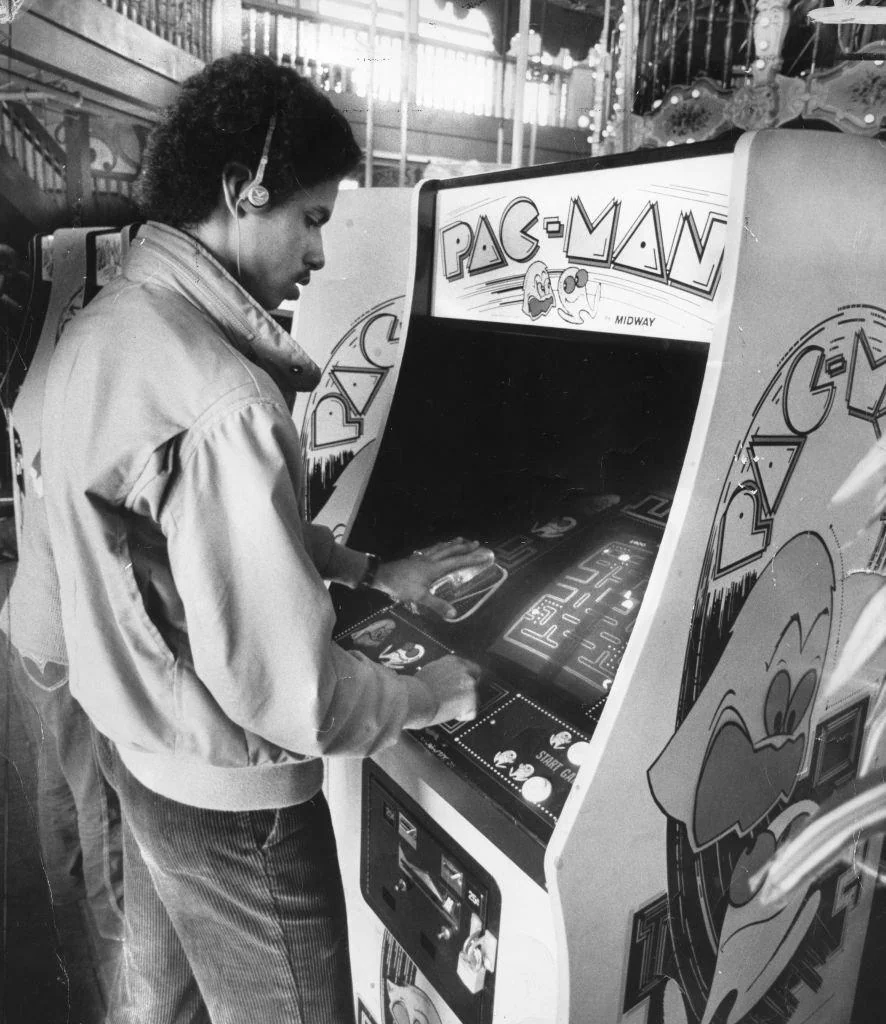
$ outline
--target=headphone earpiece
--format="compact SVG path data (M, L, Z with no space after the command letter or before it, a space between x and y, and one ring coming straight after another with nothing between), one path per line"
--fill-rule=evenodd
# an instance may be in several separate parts
M267 205L270 198L270 194L267 188L260 184L252 182L247 188L244 194L247 201L255 208L261 208Z
M243 201L248 201L252 207L260 209L266 206L270 199L270 192L262 183L269 156L271 142L277 119L276 113L271 116L260 160L254 178L245 185L236 204L238 208Z

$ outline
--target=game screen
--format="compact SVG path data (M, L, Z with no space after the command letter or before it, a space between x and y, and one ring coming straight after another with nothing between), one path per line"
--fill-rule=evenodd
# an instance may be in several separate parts
M333 588L339 615L339 642L408 677L416 668L452 651L482 664L480 713L473 723L445 723L418 735L421 742L445 761L464 764L481 783L512 799L519 817L542 830L553 827L611 687L649 580L688 442L706 359L706 346L555 332L533 333L414 317L394 400L370 481L348 544L390 559L455 536L477 539L496 553L493 565L441 578L433 590L456 606L457 618L447 621L391 603L381 594Z

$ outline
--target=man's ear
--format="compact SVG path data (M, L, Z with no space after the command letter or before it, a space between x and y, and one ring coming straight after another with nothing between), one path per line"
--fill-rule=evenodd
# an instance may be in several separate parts
M252 172L245 164L235 161L229 161L222 170L222 193L225 205L231 215L236 218L243 215L242 205L245 201L245 193L252 179Z

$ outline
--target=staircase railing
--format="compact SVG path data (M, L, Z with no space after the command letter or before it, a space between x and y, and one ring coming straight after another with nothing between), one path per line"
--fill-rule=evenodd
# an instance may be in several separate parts
M26 105L16 102L0 102L0 144L18 164L29 178L48 196L63 200L65 193L65 179L66 157L64 150Z
M18 102L0 101L0 145L15 161L27 177L51 200L62 206L67 202L67 156L64 148L26 105ZM83 195L87 201L91 198L100 203L107 197L116 197L128 201L132 200L135 173L102 170L91 172L87 182L80 183L81 191L88 193L91 183L91 196Z
M211 0L99 0L107 6L182 50L204 61L211 60Z

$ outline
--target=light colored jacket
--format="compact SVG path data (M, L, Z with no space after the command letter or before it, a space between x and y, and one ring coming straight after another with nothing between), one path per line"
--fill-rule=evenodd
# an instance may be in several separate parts
M149 223L135 240L122 273L67 328L49 366L45 404L43 463L46 507L59 578L73 693L142 784L170 798L201 807L236 810L283 806L311 798L322 784L322 755L366 755L396 740L403 725L427 724L436 712L435 698L419 678L403 678L330 642L335 617L323 578L354 578L354 553L335 543L330 531L304 524L301 510L302 454L288 404L295 388L316 384L317 366L200 244L183 232Z
M48 336L43 338L14 403L11 420L15 438L14 457L18 495L17 509L18 561L6 608L0 615L0 620L8 630L10 640L19 653L37 664L42 671L49 662L63 666L67 660L62 627L58 582L50 545L43 498L40 436L43 407L43 393L49 353L54 339ZM59 676L58 686L64 685L67 676Z

